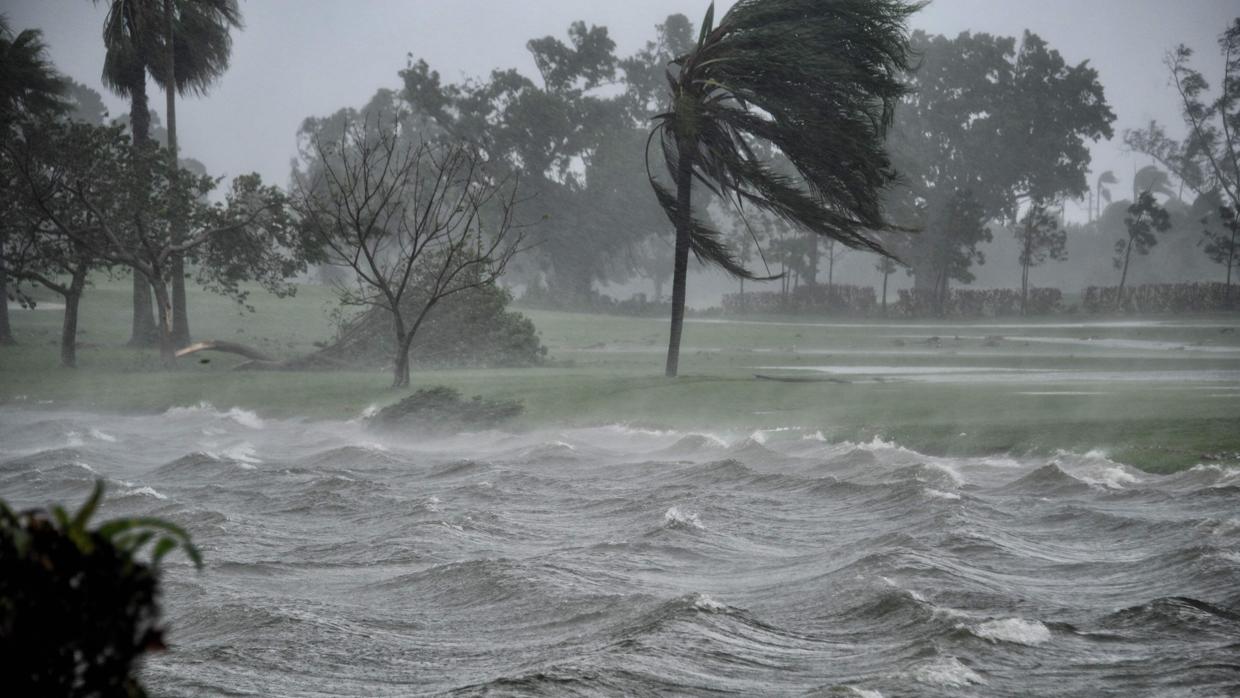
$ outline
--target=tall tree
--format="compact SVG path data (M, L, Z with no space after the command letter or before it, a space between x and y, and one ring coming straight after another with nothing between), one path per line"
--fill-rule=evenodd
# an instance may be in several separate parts
M156 58L150 46L150 38L159 28L152 1L138 2L130 0L105 0L109 3L103 30L103 39L106 51L102 75L103 84L118 95L130 101L129 125L134 147L145 147L149 144L150 114L146 85L148 64ZM158 341L158 332L151 300L151 282L133 269L132 288L132 318L130 346L148 346ZM96 5L104 0L92 0Z
M211 259L202 270L214 287L239 299L244 297L238 284L251 279L278 294L292 293L286 279L304 268L307 257L288 214L283 193L275 187L264 186L256 174L235 177L220 204L208 204L206 198L218 184L217 180L183 171L175 172L167 153L154 147L135 148L118 127L97 127L76 123L68 126L73 146L64 157L51 160L51 165L35 165L17 168L24 197L53 223L56 233L81 246L102 262L127 266L150 278L158 305L161 359L168 368L174 364L176 347L172 337L171 258L176 253L196 253ZM190 230L182 239L174 239L166 208L173 200L183 207ZM6 145L6 155L25 162L25 153L39 153L41 149L16 142ZM76 219L59 212L67 210L85 212ZM26 140L39 137L37 130L22 135Z
M1033 201L1020 223L1013 231L1019 245L1018 260L1021 266L1021 315L1026 314L1028 298L1030 269L1043 263L1049 259L1060 261L1067 259L1066 246L1066 232L1059 225L1056 217L1049 212L1045 202Z
M1170 138L1158 124L1151 122L1146 129L1126 133L1126 142L1134 149L1150 155L1172 171L1181 181L1202 196L1215 197L1219 203L1219 219L1224 231L1206 229L1205 252L1214 261L1227 264L1228 289L1230 293L1231 271L1236 262L1234 223L1240 213L1240 18L1236 18L1217 39L1222 59L1222 82L1217 96L1210 94L1210 82L1192 64L1193 50L1182 43L1168 56L1167 64L1179 97L1184 122L1188 129L1188 136L1182 143Z
M1170 229L1171 223L1169 213L1158 204L1151 192L1147 190L1140 193L1136 201L1127 208L1127 215L1124 220L1127 231L1127 236L1116 241L1115 246L1116 256L1113 261L1115 268L1122 271L1117 293L1117 310L1123 308L1125 283L1127 278L1131 256L1134 250L1141 255L1146 255L1158 242L1155 232L1161 233Z
M881 300L881 313L886 318L888 309L887 301L888 295L888 281L891 274L898 270L898 266L895 260L889 257L881 256L876 264L876 270L882 274Z
M906 19L921 6L893 0L840 0L828 4L812 0L739 0L715 26L713 2L707 12L694 50L676 61L679 71L669 78L672 109L656 117L654 134L658 134L673 191L651 174L651 186L676 231L670 335L665 374L678 375L689 252L738 276L754 276L737 260L720 233L693 214L693 181L741 209L746 205L771 212L803 228L850 246L885 252L866 232L889 228L881 212L880 192L893 178L883 140L896 106L905 89L900 78L908 66ZM750 142L766 142L788 160L798 176L783 175L756 154Z
M69 107L63 96L70 83L57 72L47 57L46 47L38 30L25 30L15 35L11 30L6 17L0 13L0 145L7 143L18 121L24 119L43 119L62 112ZM0 225L0 344L14 344L8 313L9 286L4 255L7 225ZM7 220L14 216L13 197L5 196L0 204L0 217ZM16 183L7 172L0 184L6 192L12 191Z
M69 197L55 195L56 180L68 170L88 170L96 153L91 143L96 127L79 124L27 121L20 133L7 140L0 154L0 176L13 183L0 227L3 231L5 254L11 265L12 275L18 282L36 283L62 297L64 304L61 343L61 366L68 368L76 367L76 343L79 305L87 284L88 273L102 265L94 250L102 240L90 209ZM88 186L107 189L108 183L94 180Z
M390 317L394 342L393 387L407 387L410 382L410 350L416 336L432 310L447 297L494 284L521 245L521 231L515 223L516 181L488 172L486 157L472 146L448 139L423 139L416 129L401 128L401 114L347 110L328 120L309 120L303 131L306 138L301 167L294 171L292 200L306 238L325 249L354 272L353 283L336 286L343 303L378 308Z
M236 0L162 0L162 58L147 66L152 78L165 90L169 156L176 164L178 156L176 109L176 94L205 94L210 85L227 70L231 51L231 29L242 27L240 13ZM191 338L188 318L185 283L184 254L178 253L172 257L173 340L179 346L188 345ZM173 216L174 234L181 239L186 235L183 209L175 205L169 208Z
M1118 183L1118 180L1112 171L1108 170L1100 174L1096 181L1095 187L1091 193L1091 205L1088 217L1090 222L1101 216L1102 208L1102 201L1105 200L1109 204L1112 199L1111 193L1107 186Z
M106 52L103 74L104 84L131 103L130 122L135 146L146 146L149 141L150 120L146 84L148 73L166 92L169 157L176 158L175 94L202 93L226 70L231 49L230 28L240 27L240 14L235 0L107 0L109 7L103 34ZM131 344L146 345L157 335L151 313L149 283L135 275L134 284L134 323ZM178 253L172 261L174 271L172 283L174 332L178 344L188 343L189 330L185 301L183 256ZM184 214L177 206L166 209L173 215Z
M896 126L892 139L894 164L908 186L895 189L889 206L896 221L922 229L905 255L915 278L915 288L943 299L950 281L971 282L970 266L983 260L976 248L988 235L960 235L960 224L979 234L990 220L1014 221L1023 202L1034 199L1052 201L1085 195L1090 158L1087 142L1110 137L1114 115L1107 104L1095 70L1085 62L1072 66L1037 35L1026 32L1019 44L1015 38L965 33L953 39L916 32L912 42L922 61L912 77L910 93L897 112ZM961 214L975 212L979 220L961 221Z

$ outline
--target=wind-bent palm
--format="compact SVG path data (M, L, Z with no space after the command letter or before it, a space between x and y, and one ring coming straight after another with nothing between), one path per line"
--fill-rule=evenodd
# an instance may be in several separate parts
M167 115L168 145L175 158L176 148L175 94L202 94L227 70L231 48L230 29L242 26L236 0L109 0L109 9L104 29L104 40L107 50L103 74L104 83L117 94L131 99L131 128L136 145L148 142L149 124L145 76L150 75L167 94ZM179 257L173 263L173 301L174 338L181 345L190 342L182 263ZM135 275L135 319L132 343L148 342L153 329L146 284ZM144 299L147 307L140 308Z
M882 143L897 101L905 93L899 75L908 68L906 18L921 6L894 0L739 0L715 28L711 3L695 50L675 61L680 72L669 76L673 109L655 117L655 127L676 192L650 177L656 196L676 228L672 323L666 374L676 376L683 319L688 255L690 249L703 262L716 264L735 276L754 278L735 258L719 232L692 215L692 184L695 179L718 197L730 200L740 211L749 204L848 246L888 254L867 232L889 229L881 213L880 192L895 177ZM785 175L755 153L757 143L771 147L790 163L798 176Z
M0 124L6 127L20 115L38 115L61 111L65 108L64 94L69 82L55 70L46 55L46 48L39 30L26 30L14 35L5 16L0 14Z

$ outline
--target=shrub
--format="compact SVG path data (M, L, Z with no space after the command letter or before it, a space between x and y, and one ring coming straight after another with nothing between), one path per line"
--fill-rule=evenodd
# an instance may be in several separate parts
M1142 313L1198 312L1240 310L1240 291L1229 288L1225 283L1208 283L1147 284L1126 289L1122 305L1117 303L1118 287L1101 287L1091 286L1086 289L1082 301L1085 312L1100 313L1120 311Z
M415 336L411 349L411 361L414 366L431 367L523 367L541 364L547 352L540 340L532 321L523 315L506 309L512 298L508 291L490 284L449 296L433 308ZM315 354L329 360L329 365L389 366L395 351L391 314L380 308L373 308L342 323L335 340Z
M877 295L873 287L836 284L829 287L821 285L797 287L787 294L773 291L749 292L742 294L726 294L723 298L723 310L729 313L759 313L867 315L873 313L878 304Z
M487 401L478 396L468 400L462 399L459 392L446 386L436 386L419 390L398 402L384 408L369 419L368 427L388 431L450 432L491 428L520 414L524 407L519 401Z

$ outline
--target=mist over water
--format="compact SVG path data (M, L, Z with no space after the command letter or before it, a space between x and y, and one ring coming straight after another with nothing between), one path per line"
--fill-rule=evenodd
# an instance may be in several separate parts
M153 514L188 527L208 561L201 574L179 559L166 563L163 604L173 651L151 656L143 673L156 695L318 695L688 693L859 695L1226 695L1240 683L1240 511L1240 469L1202 466L1167 477L1137 472L1098 452L1058 454L1054 459L930 457L882 440L832 444L799 427L750 433L688 433L609 427L514 434L490 432L447 438L376 437L361 423L263 419L248 411L201 405L150 416L111 416L0 407L0 490L16 508L82 500L98 476L110 486L101 516Z

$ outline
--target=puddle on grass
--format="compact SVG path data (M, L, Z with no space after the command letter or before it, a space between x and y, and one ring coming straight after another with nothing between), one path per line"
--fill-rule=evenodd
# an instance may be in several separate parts
M1240 383L1240 370L1104 371L1044 369L1020 369L974 366L841 366L825 365L821 366L757 366L755 370L767 371L778 370L811 372L843 376L890 376L918 382L1007 383L1140 382Z

